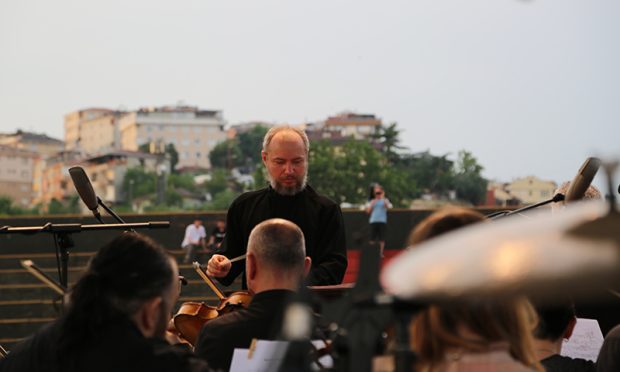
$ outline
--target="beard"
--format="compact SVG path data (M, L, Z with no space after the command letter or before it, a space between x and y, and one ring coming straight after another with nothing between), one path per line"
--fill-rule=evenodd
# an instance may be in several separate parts
M289 186L281 183L276 179L272 178L268 171L267 176L271 186L278 194L287 196L291 196L295 195L300 192L306 187L307 181L307 172L302 176L294 179L297 181L295 185Z

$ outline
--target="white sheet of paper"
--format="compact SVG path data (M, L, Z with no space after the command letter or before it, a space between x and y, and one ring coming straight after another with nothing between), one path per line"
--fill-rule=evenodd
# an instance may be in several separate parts
M575 328L571 337L568 341L564 340L561 350L561 355L576 358L580 358L593 361L595 362L597 358L604 339L600 328L596 319L590 319L578 318Z
M329 369L333 368L334 362L333 364L333 359L331 355L327 354L318 359L324 369ZM315 347L319 350L325 347L326 347L326 345L325 341L321 340L313 340L312 343ZM312 370L317 371L321 369L318 364L314 363L311 366Z
M277 371L284 358L289 343L286 341L277 341L257 340L252 358L248 358L249 353L249 349L235 349L233 355L230 372L266 372Z

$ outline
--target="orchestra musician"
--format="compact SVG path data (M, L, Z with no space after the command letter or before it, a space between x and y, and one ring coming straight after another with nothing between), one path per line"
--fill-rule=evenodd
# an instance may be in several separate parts
M107 371L208 371L207 364L188 350L169 344L165 338L167 325L180 291L177 264L164 248L145 236L128 232L122 234L100 249L91 259L85 272L70 290L68 304L62 316L16 346L5 359L0 360L0 371Z
M266 134L263 141L262 159L268 174L270 185L260 190L244 193L233 202L227 213L227 232L221 247L223 255L216 254L208 261L207 274L218 279L223 285L230 285L244 269L243 262L231 263L229 259L244 255L251 230L259 223L271 218L281 218L291 221L301 228L305 239L307 255L312 259L312 268L306 280L307 285L332 285L341 283L347 266L345 234L342 213L339 205L319 194L307 183L309 140L303 130L286 126L278 126L270 129ZM243 288L247 287L243 276Z
M249 291L253 298L248 308L226 314L209 321L202 327L195 349L196 354L206 359L211 368L229 370L234 348L248 348L253 338L272 340L279 336L283 320L283 314L295 291L303 281L304 276L310 271L311 259L306 256L304 238L301 229L292 222L282 219L269 219L257 225L250 234L245 265L245 272Z

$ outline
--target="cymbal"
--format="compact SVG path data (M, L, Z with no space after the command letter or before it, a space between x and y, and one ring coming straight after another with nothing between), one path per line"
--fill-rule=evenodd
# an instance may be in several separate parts
M561 211L553 214L547 209L528 214L528 218L512 217L473 225L435 238L411 248L389 263L381 275L381 282L387 292L402 298L434 301L519 294L550 296L558 292L574 294L586 293L594 288L600 288L617 278L620 267L620 215L614 211L610 212L609 205L601 201L590 201L571 204Z

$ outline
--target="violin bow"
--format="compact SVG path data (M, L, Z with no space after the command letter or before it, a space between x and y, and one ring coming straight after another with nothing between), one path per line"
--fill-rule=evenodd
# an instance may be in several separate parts
M201 264L194 260L193 265L194 269L209 286L215 293L220 300L224 299L225 297L223 293L221 291L216 285L213 281L206 273L203 268Z

